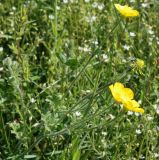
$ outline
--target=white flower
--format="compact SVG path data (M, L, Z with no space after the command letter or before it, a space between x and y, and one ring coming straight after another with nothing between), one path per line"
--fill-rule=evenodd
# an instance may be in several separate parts
M63 3L67 4L68 2L68 0L63 0Z
M109 60L109 59L107 54L103 54L102 57L102 58L104 62L108 62Z
M133 115L133 112L132 111L128 111L127 114L128 115Z
M94 41L93 44L98 45L98 41Z
M0 52L4 51L3 50L3 47L0 47Z
M147 120L149 121L153 120L153 117L149 115L147 115Z
M142 133L140 129L136 129L136 134L138 134L138 135Z
M33 98L31 98L30 102L33 103L35 103L37 101Z
M56 9L59 10L60 10L60 6L56 6Z
M140 114L141 113L135 112L135 116L137 116L137 118Z
M83 49L84 52L90 52L91 50L89 46L87 45L85 45L85 47Z
M153 35L154 33L154 31L150 29L148 31L149 34Z
M12 9L14 11L17 9L15 8L17 7L13 6Z
M3 67L0 67L0 71L3 71Z
M89 3L91 1L89 0L85 0L86 3Z
M77 111L76 110L75 114L77 117L81 116L81 112Z
M91 16L93 17L85 17L85 18L88 23L91 23L95 21L97 17L95 16Z
M54 15L51 14L47 17L51 20L55 19L54 18Z
M109 115L111 119L111 120L115 119L115 116L111 114L109 114Z
M159 153L154 153L154 157L157 158L159 157Z
M133 32L131 32L129 33L131 37L135 37L137 35Z
M141 106L142 102L140 99L138 102Z
M13 15L14 15L14 12L11 12L8 14Z
M140 5L144 8L148 7L148 3L143 3Z
M128 51L130 48L130 46L126 45L124 45L123 48Z
M159 116L159 107L156 108L156 112Z
M108 134L107 132L103 132L103 130L101 134L105 136L109 135Z
M92 16L91 19L93 21L97 20L96 19L96 16Z
M99 10L103 10L104 6L104 4L98 4L98 8Z

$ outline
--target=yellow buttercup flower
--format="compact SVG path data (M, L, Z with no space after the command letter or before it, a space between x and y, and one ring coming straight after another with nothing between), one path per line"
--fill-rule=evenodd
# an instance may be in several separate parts
M119 4L115 4L115 7L120 13L122 15L125 17L134 17L139 16L139 12L137 10L131 9L133 8L126 6L128 5L123 6Z
M116 82L113 86L113 84L109 86L109 90L110 89L112 94L114 98L118 103L122 103L124 107L128 110L136 112L144 113L144 109L140 108L138 107L140 107L137 101L134 100L134 95L133 91L129 88L125 88L124 85L119 82Z
M143 60L139 59L137 59L136 62L136 66L140 69L144 68L145 63L144 62Z

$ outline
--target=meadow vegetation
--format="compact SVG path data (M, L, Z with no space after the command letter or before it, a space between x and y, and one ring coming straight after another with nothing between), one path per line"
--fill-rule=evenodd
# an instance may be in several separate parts
M5 160L21 160L25 159L44 160L138 160L155 160L159 159L159 49L159 1L153 0L87 0L0 0L0 43L0 159ZM117 10L115 4L128 5L138 11L135 17L126 17ZM116 91L112 86L118 81L130 90L121 89ZM141 107L141 113L137 110L132 109L130 104L134 104ZM129 104L125 103L129 100Z

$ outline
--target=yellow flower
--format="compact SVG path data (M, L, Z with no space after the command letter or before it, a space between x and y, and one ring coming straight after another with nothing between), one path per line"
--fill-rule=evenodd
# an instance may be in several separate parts
M144 109L140 108L138 107L140 107L137 101L134 100L134 95L133 91L129 88L125 88L124 85L118 82L116 82L113 86L113 84L109 86L109 90L110 89L112 94L114 98L118 103L122 103L124 107L128 110L136 112L144 113Z
M109 87L114 98L118 103L122 103L122 102L127 100L128 99L133 99L134 98L134 94L132 90L128 88L125 88L124 85L118 82L117 81L114 85L110 85Z
M136 62L136 66L140 69L142 69L144 66L145 65L143 60L139 59L137 59Z
M126 6L128 5L123 6L119 4L115 4L115 7L120 13L122 15L125 17L134 17L139 16L139 12L136 10L131 9L133 8Z

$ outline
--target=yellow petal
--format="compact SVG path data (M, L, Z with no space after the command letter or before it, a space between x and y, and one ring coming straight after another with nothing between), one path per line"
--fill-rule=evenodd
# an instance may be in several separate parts
M117 81L114 85L114 88L117 89L123 89L124 87L124 85L122 83L118 82Z
M144 109L142 108L135 108L131 111L142 113L144 113Z
M129 88L124 88L124 91L123 89L125 96L125 98L128 99L133 99L134 98L134 94L132 90Z
M124 107L128 110L135 112L144 113L144 109L138 107L140 107L140 106L138 102L134 100L130 100L123 102Z
M120 12L120 14L126 17L132 17L139 16L139 12L136 10L132 9L132 8L125 5L126 6L123 6L119 4L115 4L115 8Z
M115 100L119 103L123 102L122 101L121 96L119 90L120 89L116 86L115 88L115 85L110 85L109 88L110 89L113 96Z

